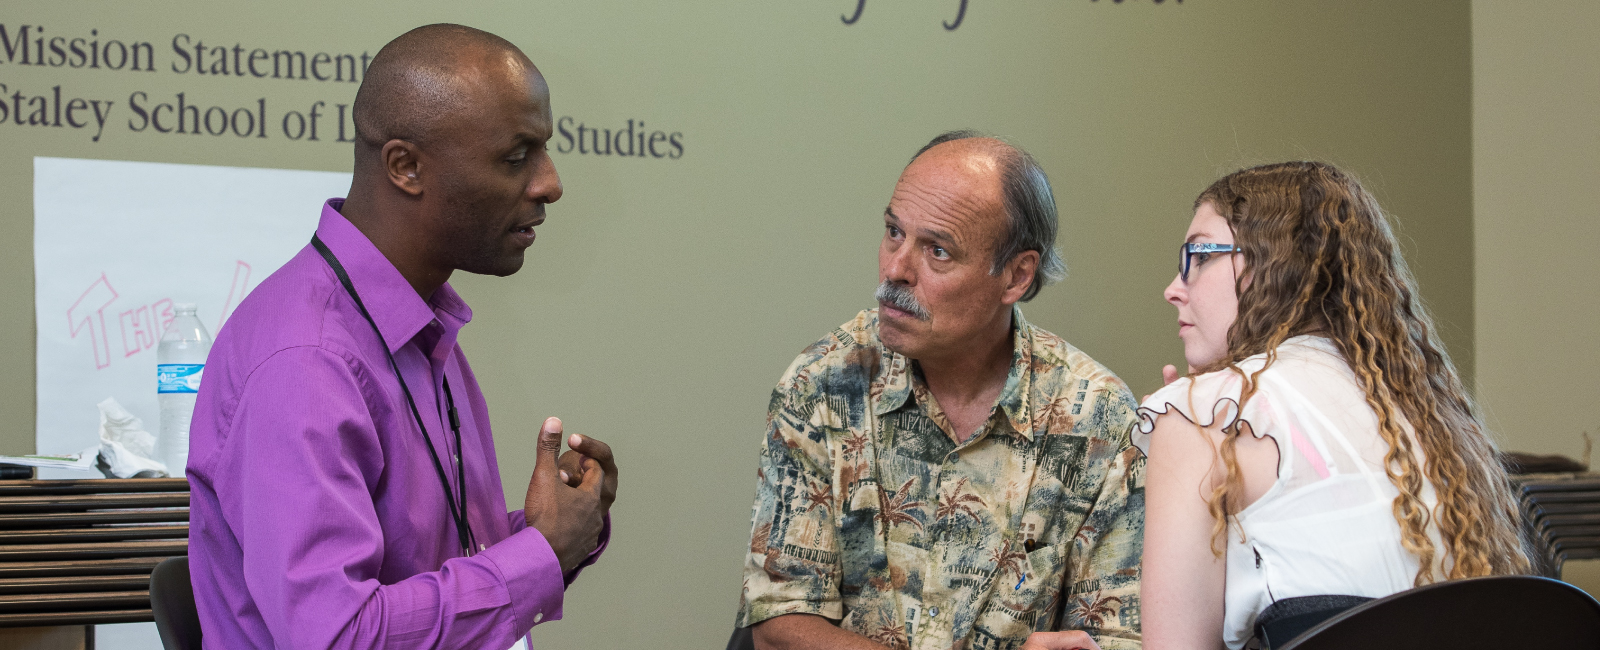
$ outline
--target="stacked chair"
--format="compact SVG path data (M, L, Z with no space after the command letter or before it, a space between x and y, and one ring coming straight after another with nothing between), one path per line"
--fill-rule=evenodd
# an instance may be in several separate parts
M75 625L153 621L149 590L152 570L164 559L187 555L189 488L185 479L107 479L99 480L0 480L0 627Z
M1563 564L1570 559L1600 559L1600 476L1590 475L1533 475L1519 476L1515 480L1522 506L1525 526L1536 553L1536 570L1539 575L1560 579Z

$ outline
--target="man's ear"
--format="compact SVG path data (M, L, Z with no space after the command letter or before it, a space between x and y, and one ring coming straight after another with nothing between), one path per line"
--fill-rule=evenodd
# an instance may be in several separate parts
M398 139L393 139L386 142L379 154L387 177L392 184L401 191L413 196L422 194L420 153L419 148L413 143Z
M1032 250L1027 250L1016 255L1007 262L1003 275L1006 282L1006 287L1002 299L1004 303L1010 305L1020 301L1030 288L1040 263L1040 252Z

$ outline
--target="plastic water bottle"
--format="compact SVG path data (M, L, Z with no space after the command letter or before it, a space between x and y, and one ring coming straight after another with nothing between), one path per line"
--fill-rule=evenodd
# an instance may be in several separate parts
M170 477L184 477L188 453L190 426L204 367L212 339L196 315L196 305L192 303L175 304L175 318L164 333L158 347L157 358L157 383L160 414L160 432L157 445L159 460L166 464Z

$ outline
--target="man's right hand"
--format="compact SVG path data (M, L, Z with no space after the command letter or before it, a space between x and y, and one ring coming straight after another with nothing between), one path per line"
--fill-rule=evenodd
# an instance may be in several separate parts
M797 613L781 615L758 623L752 629L755 650L892 650L886 646L875 642L855 633L839 628L837 623L818 615Z
M1037 632L1030 635L1019 650L1101 650L1089 635L1081 631L1064 631L1062 632Z
M600 533L603 528L605 508L601 503L605 472L598 461L587 457L582 464L582 480L575 488L562 481L558 461L563 428L560 419L552 417L545 420L538 437L536 463L526 496L524 514L526 522L542 534L555 553L564 573L569 573L588 557L598 545Z

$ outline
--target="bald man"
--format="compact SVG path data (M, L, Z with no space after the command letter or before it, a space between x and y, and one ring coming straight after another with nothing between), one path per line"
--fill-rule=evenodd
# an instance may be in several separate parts
M563 455L561 421L549 418L538 433L537 458L522 510L506 513L487 406L457 337L473 313L446 281L455 270L500 276L516 273L561 185L546 147L552 125L546 81L519 48L491 34L461 26L435 25L416 29L390 42L375 56L355 99L355 167L349 197L327 201L311 243L245 298L216 339L194 415L188 475L191 485L190 567L206 648L468 648L493 650L524 646L531 626L561 618L564 589L606 546L618 472L610 448L593 438L573 434Z
M904 169L882 216L877 308L865 310L801 353L773 390L759 464L752 530L738 620L760 650L1024 649L1139 648L1139 572L1143 517L1142 455L1128 442L1137 402L1116 375L1059 337L1027 322L1018 306L1065 272L1056 246L1056 207L1045 174L1029 155L1012 145L971 132L950 132L932 139Z

